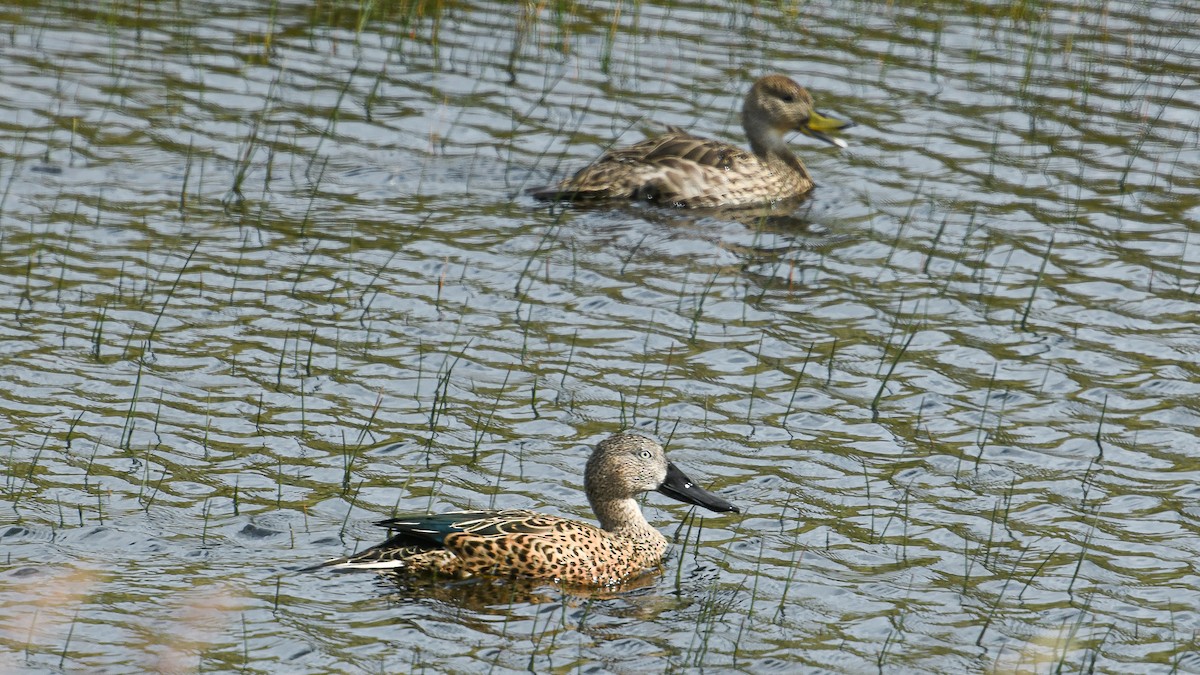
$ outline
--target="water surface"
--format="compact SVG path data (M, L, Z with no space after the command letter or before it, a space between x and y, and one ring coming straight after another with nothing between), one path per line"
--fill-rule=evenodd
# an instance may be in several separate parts
M1147 3L897 6L893 3L595 3L585 6L494 3L105 5L7 3L0 55L0 406L4 482L0 500L0 668L16 671L256 670L274 672L537 671L960 672L1197 670L1200 447L1196 406L1200 267L1200 100L1194 72L1200 13L1185 5ZM652 494L645 509L676 545L664 575L639 588L585 599L551 587L390 585L367 575L297 574L294 569L377 542L373 521L402 510L518 507L590 519L580 480L589 446L623 427L656 434L693 478L742 506L743 516L698 514ZM785 72L812 89L821 110L857 121L844 152L800 137L792 141L821 186L789 219L759 222L649 208L547 207L521 193L670 123L740 144L738 106L751 81L766 72Z

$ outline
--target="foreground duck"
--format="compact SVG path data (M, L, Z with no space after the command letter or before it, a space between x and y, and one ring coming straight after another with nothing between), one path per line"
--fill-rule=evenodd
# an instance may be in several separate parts
M430 574L459 578L485 574L540 578L579 586L611 586L630 580L661 564L667 549L667 539L647 522L634 497L654 489L672 498L717 512L739 512L736 506L697 486L667 459L661 446L648 438L634 434L617 434L599 443L586 463L584 486L590 504L601 526L524 510L456 512L399 517L375 523L397 533L383 543L351 556L335 559L317 566L345 569L369 569L404 574Z
M812 97L805 89L784 75L765 75L754 83L743 105L742 122L753 153L720 141L695 136L671 126L667 133L627 147L611 150L570 178L552 186L533 188L527 191L541 200L621 199L642 200L683 207L721 207L754 205L797 197L811 190L814 183L804 164L789 149L783 136L793 130L842 148L847 143L827 133L852 126L852 122L840 121L815 112Z

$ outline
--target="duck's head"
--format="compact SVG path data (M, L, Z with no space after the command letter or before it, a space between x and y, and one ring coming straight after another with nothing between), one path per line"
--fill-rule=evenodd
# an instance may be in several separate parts
M739 512L738 508L722 498L697 486L679 469L666 459L663 448L651 439L637 434L617 434L606 439L597 446L588 460L585 475L585 488L591 502L627 499L645 492L657 491L679 501L700 506L715 512Z
M783 75L774 74L762 77L755 82L745 100L743 111L743 123L752 142L763 133L769 133L772 138L782 142L782 135L788 132L796 131L841 148L848 146L846 142L828 133L853 126L852 122L839 120L821 114L814 110L812 98L808 91L791 79Z

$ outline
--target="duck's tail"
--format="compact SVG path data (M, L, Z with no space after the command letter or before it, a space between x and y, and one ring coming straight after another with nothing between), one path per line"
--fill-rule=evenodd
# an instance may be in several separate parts
M524 191L538 200L547 201L584 201L605 199L613 197L612 190L581 190L565 188L560 185L550 185L528 188Z

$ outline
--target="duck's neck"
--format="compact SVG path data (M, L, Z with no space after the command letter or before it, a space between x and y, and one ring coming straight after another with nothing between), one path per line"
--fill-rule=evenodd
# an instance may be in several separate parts
M807 181L811 181L811 177L806 168L800 160L788 147L782 134L774 129L745 124L747 136L753 152L766 164L774 169L794 173Z
M661 536L646 520L637 502L631 498L626 499L590 500L593 510L603 529L615 534L632 535L642 535L651 534Z

